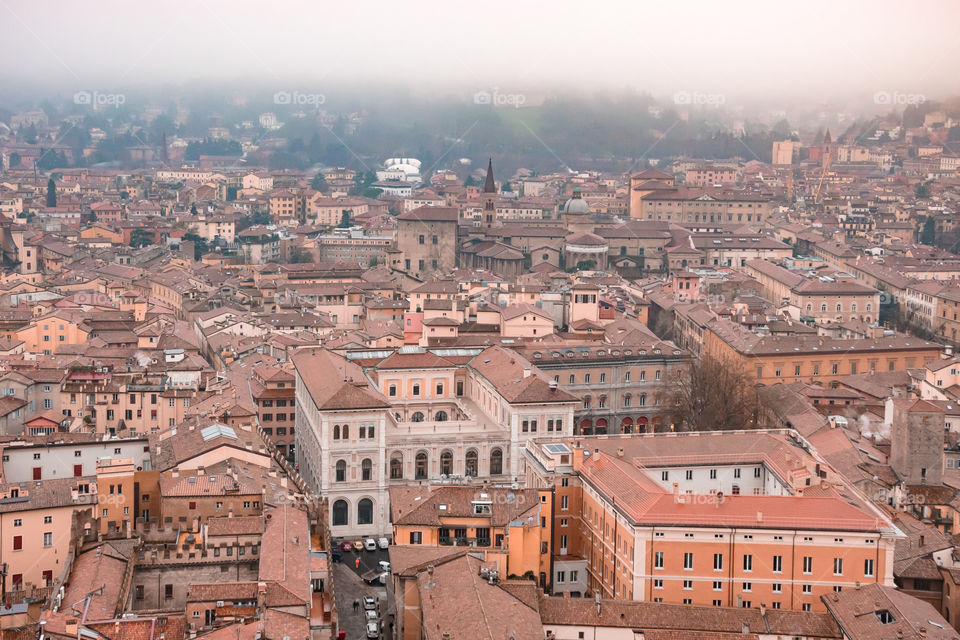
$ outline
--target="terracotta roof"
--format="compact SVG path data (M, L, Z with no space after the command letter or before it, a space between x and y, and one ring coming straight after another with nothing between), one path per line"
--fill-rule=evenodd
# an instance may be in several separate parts
M293 357L293 363L313 400L319 410L378 408L390 407L382 395L370 384L361 368L339 355L324 349L314 351L298 350Z

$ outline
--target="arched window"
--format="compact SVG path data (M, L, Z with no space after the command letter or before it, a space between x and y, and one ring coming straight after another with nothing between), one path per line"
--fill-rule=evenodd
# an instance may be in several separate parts
M336 473L335 482L345 482L346 478L346 463L343 459L336 462L335 473Z
M491 451L490 458L490 475L499 475L503 473L503 454L501 449L496 448Z
M390 479L403 479L403 463L402 456L399 452L392 455L390 461Z
M335 440L339 440L340 438L340 425L336 424L333 429L333 439Z
M344 526L348 524L348 505L346 501L341 499L334 502L332 509L332 520L333 526Z
M587 395L583 397L583 408L588 409L590 408L591 399L589 395Z
M447 450L441 453L441 474L451 475L453 472L453 456L451 451Z
M448 416L446 411L441 410L436 412L434 420L438 422L443 422L448 420Z
M365 497L358 502L357 513L357 525L372 524L373 520L373 501Z
M412 422L423 422L424 420L424 415L422 412L418 411L412 414L411 418Z
M362 480L367 481L371 480L372 474L372 461L368 458L362 460L361 466L362 474Z
M623 398L623 406L626 407L630 407L632 403L632 396L630 393L626 393Z
M343 425L342 428L342 439L347 440L350 438L349 433L349 426L347 425Z
M426 479L428 474L428 457L426 452L420 451L422 452L417 453L415 461L415 479Z
M478 477L478 455L477 450L471 449L467 451L465 458L465 474L474 477Z

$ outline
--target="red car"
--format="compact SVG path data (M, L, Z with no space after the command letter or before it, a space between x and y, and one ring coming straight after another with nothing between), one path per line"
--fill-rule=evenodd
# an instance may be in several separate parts
M341 546L342 550L345 551L353 551L353 546L351 542L343 542Z

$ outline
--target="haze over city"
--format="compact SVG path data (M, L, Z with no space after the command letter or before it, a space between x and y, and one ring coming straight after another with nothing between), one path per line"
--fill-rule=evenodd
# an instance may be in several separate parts
M929 2L446 2L0 1L0 640L960 640L960 41L960 2Z
M665 96L681 90L721 93L738 102L796 100L814 104L865 97L882 90L943 96L958 89L957 75L949 72L960 60L953 27L960 21L960 6L950 0L927 2L921 7L894 1L736 2L623 3L527 2L452 3L429 0L412 6L399 3L278 3L266 12L259 2L67 3L57 5L19 0L3 0L2 38L11 54L0 61L0 76L40 88L94 86L106 91L171 83L215 82L218 86L299 82L315 91L324 91L328 84L401 85L413 91L439 94L481 86L499 86L512 91L574 88L586 92L629 89Z

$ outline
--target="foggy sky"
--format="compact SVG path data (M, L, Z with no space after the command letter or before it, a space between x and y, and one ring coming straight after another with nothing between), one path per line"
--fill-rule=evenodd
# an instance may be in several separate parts
M844 0L793 2L771 0L589 1L554 0L549 2L426 0L380 2L186 1L104 1L0 0L0 83L31 82L73 91L84 88L119 90L125 86L204 81L251 82L280 89L292 83L319 91L333 82L401 84L428 94L450 88L522 91L531 87L570 86L586 91L629 88L667 96L679 91L716 93L756 100L789 97L814 103L833 97L869 96L878 91L926 94L932 98L959 93L960 42L954 33L960 21L960 1Z

